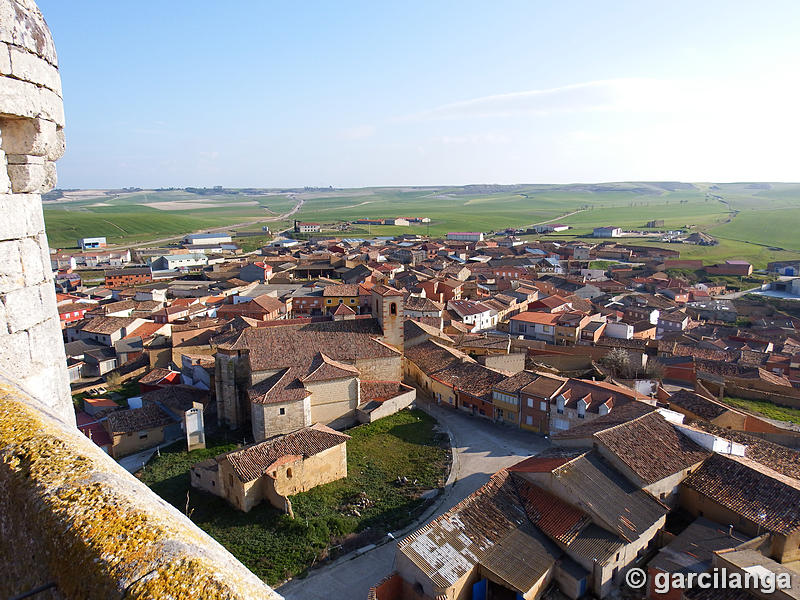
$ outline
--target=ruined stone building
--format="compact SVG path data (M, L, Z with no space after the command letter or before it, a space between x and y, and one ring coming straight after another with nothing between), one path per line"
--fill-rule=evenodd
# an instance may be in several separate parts
M198 463L191 469L191 483L193 487L218 495L238 509L246 512L265 500L280 510L291 513L291 503L288 496L309 490L317 486L347 477L347 457L346 442L351 437L323 425L317 424L285 435L275 437Z
M374 400L361 393L375 386L361 386L362 382L398 382L402 379L403 321L403 294L392 288L378 284L371 291L371 315L331 321L274 324L264 327L253 327L222 335L217 341L215 375L219 421L235 429L250 426L255 440L259 441L318 423L340 428L356 423L358 408Z
M156 598L253 599L277 600L281 597L243 566L229 552L115 462L77 429L72 405L40 195L55 186L55 162L64 152L64 117L55 47L45 20L33 0L0 0L0 271L0 565L0 598L27 597L35 590L37 599L111 600Z

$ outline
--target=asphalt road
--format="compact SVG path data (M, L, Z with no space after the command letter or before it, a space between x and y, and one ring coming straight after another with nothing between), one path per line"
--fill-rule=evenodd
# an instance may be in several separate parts
M433 516L437 516L449 509L488 481L492 474L548 447L549 443L541 437L521 430L496 425L483 419L469 416L454 411L433 406L429 410L439 421L440 425L450 433L454 450L453 470L441 506ZM308 577L291 581L276 590L288 600L328 600L332 598L361 600L366 598L370 587L393 571L396 543L387 543L350 560L346 558L312 571ZM419 523L410 529L415 529L423 524Z

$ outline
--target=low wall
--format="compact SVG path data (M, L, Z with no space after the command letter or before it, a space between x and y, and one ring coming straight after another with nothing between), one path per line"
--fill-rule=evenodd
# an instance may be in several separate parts
M0 597L9 598L51 583L51 589L36 598L99 600L160 598L187 599L278 599L282 598L237 561L228 551L126 471L75 428L65 425L36 401L5 380L0 380L0 557Z
M800 408L800 397L795 397L777 393L742 387L733 383L726 382L724 389L726 395L738 398L753 400L767 401L779 406L794 408Z

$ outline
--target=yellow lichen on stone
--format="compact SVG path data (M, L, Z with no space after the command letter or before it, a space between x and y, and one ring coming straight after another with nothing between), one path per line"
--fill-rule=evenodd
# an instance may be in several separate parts
M8 581L0 575L0 596L15 595L52 580L60 592L51 597L109 600L115 598L256 598L275 599L280 598L218 544L115 463L84 436L38 408L35 402L12 388L0 385L0 490L4 491L0 500L0 559L12 563ZM29 554L37 566L27 570L20 560L30 562ZM18 557L10 545L26 548Z

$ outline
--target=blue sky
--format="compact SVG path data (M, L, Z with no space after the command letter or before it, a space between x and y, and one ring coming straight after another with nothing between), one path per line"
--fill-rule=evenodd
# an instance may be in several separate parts
M796 144L800 137L800 3L735 1L673 2L359 2L173 1L37 0L56 39L67 115L67 152L59 164L59 187L229 186L234 187L417 185L644 180L727 181L751 180L800 181Z

